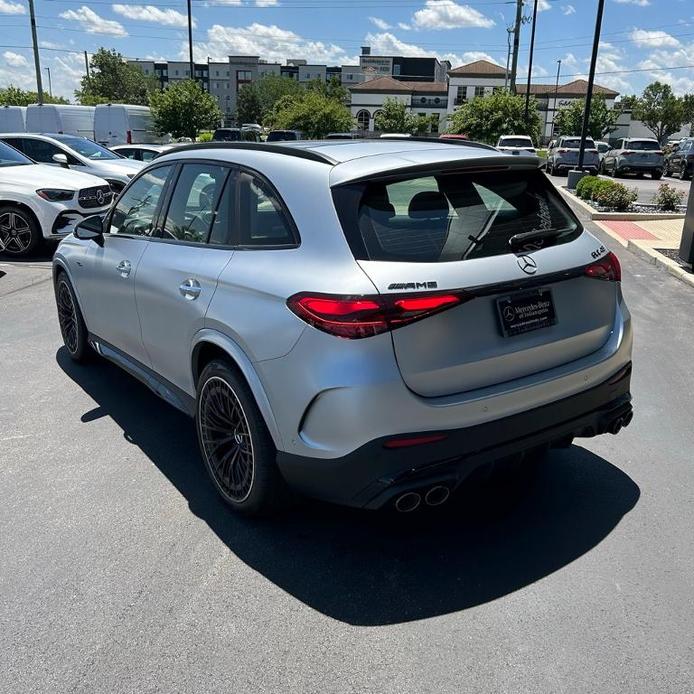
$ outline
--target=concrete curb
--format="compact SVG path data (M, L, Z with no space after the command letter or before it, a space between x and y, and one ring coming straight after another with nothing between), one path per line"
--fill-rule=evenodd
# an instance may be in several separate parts
M694 274L688 272L681 267L678 263L663 255L656 250L647 246L639 244L639 241L629 240L626 245L627 249L638 255L648 262L666 270L672 275L690 286L694 287Z
M685 219L685 213L645 213L623 212L603 212L597 211L591 206L563 187L555 186L557 190L585 212L592 221L608 220L617 221L646 221L676 219Z

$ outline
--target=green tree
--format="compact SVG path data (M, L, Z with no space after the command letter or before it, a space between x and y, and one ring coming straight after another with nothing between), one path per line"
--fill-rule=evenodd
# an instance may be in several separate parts
M38 92L34 91L26 91L10 84L7 88L0 89L0 105L26 106L38 103ZM44 103L55 104L69 104L68 100L62 97L56 96L51 97L50 95L44 92L43 99Z
M475 98L465 103L454 111L450 118L448 132L455 134L465 134L471 139L495 145L501 135L518 134L529 135L537 144L541 130L541 120L534 97L530 99L528 123L524 118L525 95L513 95L504 91L499 91L490 95Z
M694 94L687 94L682 97L684 112L684 122L690 124L690 135L694 134Z
M350 91L342 85L340 80L337 76L332 76L327 80L315 79L310 81L306 87L310 90L316 91L326 97L346 105L350 102Z
M80 104L89 105L94 105L102 103L122 103L148 105L150 94L157 90L158 84L155 77L146 77L140 68L128 64L120 53L114 50L109 50L102 47L90 58L91 77L84 76L81 80L81 89L74 92Z
M609 109L606 104L604 96L597 95L592 98L591 110L588 127L588 136L598 140L616 129L616 123L621 111L617 109ZM576 100L570 105L560 109L556 116L555 123L560 133L567 135L580 135L582 131L585 105L585 100Z
M150 104L155 125L160 132L170 133L175 137L188 137L195 139L199 131L217 128L222 118L222 113L214 97L203 90L199 83L192 80L185 80L174 83L166 90L151 94Z
M299 93L281 97L266 117L264 123L270 127L277 129L294 129L302 131L307 138L320 138L333 131L339 132L351 130L353 123L353 119L348 109L343 105L313 90L304 90Z
M622 111L633 110L639 98L635 95L628 95L622 97L619 102L619 106Z
M258 90L254 83L243 85L238 93L237 100L237 108L236 117L239 124L246 123L261 123L264 115L259 95Z
M669 136L680 130L685 121L685 106L684 101L674 95L670 86L656 81L646 87L641 98L637 101L631 116L642 121L647 128L651 131L660 144L664 145Z
M388 133L418 134L425 133L429 128L432 120L427 116L419 114L415 115L408 112L408 107L404 102L390 98L386 98L383 105L382 109L378 111L375 117L375 130Z

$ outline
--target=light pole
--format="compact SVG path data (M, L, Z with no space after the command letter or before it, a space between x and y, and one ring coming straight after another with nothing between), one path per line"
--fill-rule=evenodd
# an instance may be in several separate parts
M43 68L47 71L48 77L49 90L49 94L52 98L52 87L51 76L50 67Z
M530 93L534 46L537 13L538 9L538 0L534 0L534 5L532 21L531 39L530 46L529 61L527 81L527 86L524 113L524 119L527 125L528 121L528 117Z
M558 65L555 85L554 100L553 106L552 123L551 137L554 137L556 116L557 111L558 91L562 59L557 60Z
M28 0L30 15L30 22L32 37L33 49L35 66L37 89L37 97L39 106L43 104L43 91L41 75L40 61L36 25L34 6L33 0Z
M522 20L523 0L517 0L513 49L510 83L510 90L512 94L516 94L516 76L518 64L518 58L520 35Z
M590 115L596 65L599 48L599 44L604 7L604 0L598 0L598 6L590 68L586 97L582 130L577 170L582 173L585 151L585 140L587 136ZM571 181L569 181L569 187L571 187ZM580 176L576 181L580 180Z
M187 0L188 26L189 55L190 71L190 78L195 81L194 63L193 54L192 26L192 5L191 0Z

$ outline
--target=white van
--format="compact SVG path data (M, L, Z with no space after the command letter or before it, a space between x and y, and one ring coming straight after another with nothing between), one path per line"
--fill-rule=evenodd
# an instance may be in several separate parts
M91 106L71 105L32 104L27 107L26 126L26 131L32 133L67 134L86 137L94 140L94 117L95 107Z
M7 106L0 107L0 132L26 132L26 114L27 108L19 106Z
M108 147L125 144L159 144L168 142L169 138L160 136L156 131L150 109L145 106L121 104L104 104L96 106L95 119L95 131L96 141L103 145Z

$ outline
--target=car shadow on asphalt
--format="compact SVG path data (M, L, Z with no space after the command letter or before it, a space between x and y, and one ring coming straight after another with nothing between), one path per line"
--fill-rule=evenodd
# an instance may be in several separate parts
M579 446L553 452L533 483L513 494L493 487L459 495L443 507L405 515L388 512L365 512L302 500L274 519L248 519L231 513L217 495L200 461L192 420L161 401L145 387L112 364L99 360L87 366L74 365L63 347L55 356L62 370L99 405L80 417L85 424L104 415L112 418L123 431L127 441L138 447L188 501L189 507L237 557L297 599L328 616L350 624L370 626L393 624L448 614L479 605L511 593L565 567L600 543L638 502L640 490L630 477L607 461Z

